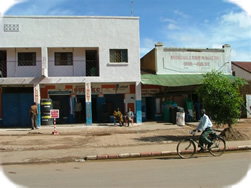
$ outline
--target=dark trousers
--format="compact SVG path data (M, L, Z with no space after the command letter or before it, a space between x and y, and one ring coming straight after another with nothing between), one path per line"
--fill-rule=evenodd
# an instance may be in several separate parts
M37 128L37 115L35 114L31 114L31 117L32 129Z
M204 145L202 144L207 144L211 143L211 140L208 139L209 134L213 133L213 132L212 128L206 128L202 133L199 139L199 143L202 147Z
M129 116L126 117L128 122L128 125L129 127L131 122L132 124L132 118L134 117L127 117Z

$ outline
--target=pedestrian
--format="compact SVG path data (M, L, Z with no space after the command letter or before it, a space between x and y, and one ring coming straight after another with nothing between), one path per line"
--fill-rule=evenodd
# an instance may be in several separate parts
M116 112L115 110L113 114L114 116L114 125L116 125L116 119L118 121L120 126L123 126L124 125L123 116L123 115L119 109L118 107Z
M128 124L128 126L129 128L130 122L133 123L134 114L131 110L131 108L129 108L127 114L126 119L127 117Z
M32 130L37 129L38 129L37 124L37 122L38 110L36 102L35 102L31 105L29 113L31 118Z
M200 134L199 143L199 147L201 147L201 150L200 148L199 152L203 152L204 150L202 146L204 145L202 144L207 144L209 148L211 147L212 143L212 142L208 137L210 133L213 133L212 127L213 125L211 121L207 115L206 116L206 112L205 109L201 109L201 118L199 124L195 130L193 130L194 132L202 130L203 131L201 135Z

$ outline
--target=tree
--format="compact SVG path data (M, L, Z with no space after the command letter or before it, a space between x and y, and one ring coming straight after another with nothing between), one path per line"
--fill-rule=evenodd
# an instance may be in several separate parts
M213 72L206 73L204 76L203 84L198 88L197 92L201 99L204 107L209 115L216 125L222 125L227 124L230 130L233 124L235 124L240 117L241 113L241 105L243 104L243 100L238 89L245 84L244 80L238 78L233 81L230 80L220 72L211 71Z

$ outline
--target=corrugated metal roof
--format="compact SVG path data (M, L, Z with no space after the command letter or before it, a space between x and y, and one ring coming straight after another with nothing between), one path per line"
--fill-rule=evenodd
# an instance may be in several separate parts
M242 69L246 70L247 72L251 73L251 62L234 62L236 61L233 62L231 63L237 66Z
M201 85L204 79L203 74L183 74L165 75L146 74L142 74L144 75L141 75L141 82L146 85L155 85L171 87L189 86L196 85ZM234 76L230 75L224 75L227 77L234 80L235 79L237 79Z

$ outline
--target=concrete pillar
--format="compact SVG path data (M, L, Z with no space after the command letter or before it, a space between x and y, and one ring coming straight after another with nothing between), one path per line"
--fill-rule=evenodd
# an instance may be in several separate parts
M85 91L86 107L86 125L92 125L92 110L91 95L91 84L90 82L86 82L85 85Z
M163 59L164 58L163 55L163 43L159 42L155 44L155 66L156 74L160 74L163 73Z
M42 54L41 52L42 60L42 64L41 69L42 67L41 74L42 76L47 77L48 77L48 51L47 47L42 47Z
M136 122L137 124L141 124L142 122L142 107L141 92L141 82L136 82L136 86L135 84L136 90Z
M221 69L222 72L225 73L232 74L231 58L231 46L227 44L226 44L224 45L223 46L224 52L224 56L223 65L224 65Z
M37 104L38 110L37 125L39 128L41 125L41 117L40 102L40 98L41 100L40 93L40 85L38 84L34 84L33 87L34 102L38 103Z

